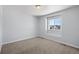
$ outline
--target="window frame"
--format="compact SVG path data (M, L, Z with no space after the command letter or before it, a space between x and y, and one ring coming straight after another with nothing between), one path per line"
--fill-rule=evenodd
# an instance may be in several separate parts
M60 29L56 30L55 28L53 29L48 29L49 25L48 24L48 20L51 20L48 18L51 18L58 17L62 20L60 17L60 15L57 15L53 16L47 17L47 31L61 31L62 29L62 24L60 25ZM54 22L54 24L55 24L55 23Z

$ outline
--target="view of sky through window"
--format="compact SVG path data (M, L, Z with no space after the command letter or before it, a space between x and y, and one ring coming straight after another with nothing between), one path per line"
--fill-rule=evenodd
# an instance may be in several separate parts
M48 19L48 24L51 25L61 25L62 23L61 19L59 17L55 17L53 18L49 20Z

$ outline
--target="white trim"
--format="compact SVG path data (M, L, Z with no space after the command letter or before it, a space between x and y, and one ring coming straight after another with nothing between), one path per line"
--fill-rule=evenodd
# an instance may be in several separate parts
M50 37L42 35L41 37L40 35L40 37L51 40L55 41L59 43L67 45L72 47L77 48L79 49L79 46L69 43L63 41L55 40ZM59 36L58 38L54 37L56 39L60 38Z
M13 41L7 42L2 43L2 45L3 45L16 42L18 41L25 40L37 37L38 36L29 36L31 37L21 38Z
M3 43L2 45L15 42L23 40L29 39L37 37L41 37L46 39L55 41L59 43L67 45L72 47L77 48L79 49L79 46L74 45L63 41L55 40L48 36L42 35L38 35L40 36L33 36L26 38L24 38L13 41ZM52 38L58 39L62 38L60 37L54 37Z
M54 26L53 24L54 28L54 29L49 29L48 20L52 20L48 18L51 18L58 17L62 20L60 16L61 15L54 15L56 16L47 17L47 31L53 31L51 30L55 31L61 31L62 29L62 24L60 25L60 29L56 30L55 30L55 25L54 27L55 24L55 20L54 22Z

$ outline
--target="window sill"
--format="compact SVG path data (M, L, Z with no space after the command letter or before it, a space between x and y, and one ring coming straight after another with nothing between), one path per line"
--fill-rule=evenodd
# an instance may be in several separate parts
M48 35L56 37L62 37L62 31L60 30L55 31L49 30L47 32Z

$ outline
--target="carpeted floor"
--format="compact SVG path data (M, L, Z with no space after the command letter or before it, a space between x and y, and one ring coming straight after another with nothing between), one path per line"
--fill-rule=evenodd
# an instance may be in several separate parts
M2 50L2 52L0 53L7 54L78 54L79 53L79 49L77 49L61 44L60 44L54 41L45 39L43 38L32 38L32 39L20 41L13 43L8 43L10 44L3 45Z

